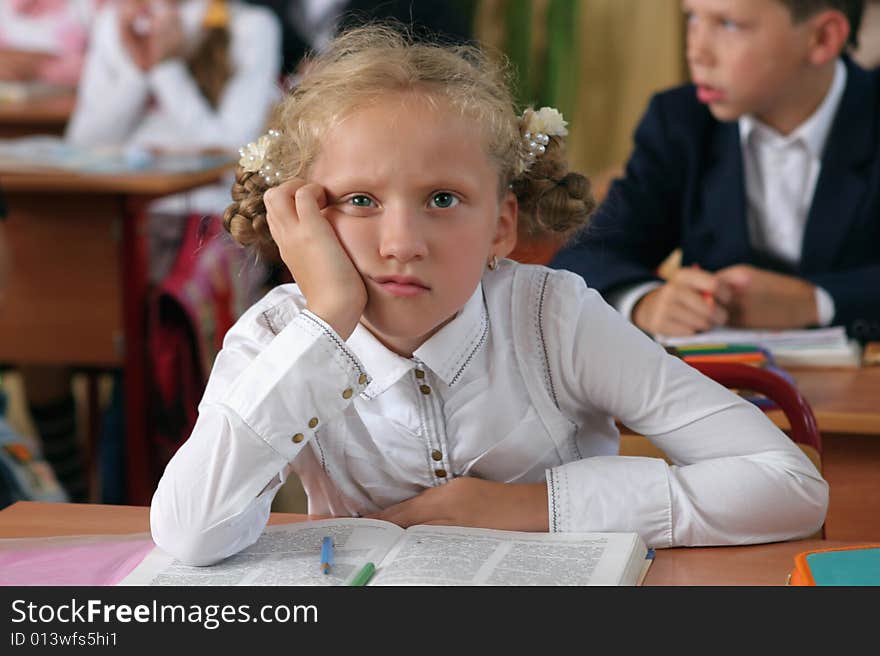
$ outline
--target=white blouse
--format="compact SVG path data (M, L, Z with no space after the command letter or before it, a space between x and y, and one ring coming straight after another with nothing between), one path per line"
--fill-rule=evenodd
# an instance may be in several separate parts
M360 324L346 342L309 310L296 285L279 286L253 307L231 329L215 362L192 436L171 459L152 500L151 529L156 544L185 562L208 565L254 543L267 523L272 498L291 470L301 477L312 514L357 515L376 511L463 475L517 483L548 482L550 531L636 531L653 547L767 542L807 536L822 526L828 502L828 486L803 452L757 408L672 356L620 316L575 274L505 261L487 274L459 314L407 359L391 352ZM617 456L619 436L613 417L661 447L675 464L657 458Z
M121 40L117 6L111 2L97 15L75 106L65 137L77 145L188 150L215 148L235 151L264 132L271 108L281 98L278 85L281 68L281 29L277 18L270 10L230 1L230 60L232 73L225 85L217 107L212 107L200 91L185 62L179 58L167 59L145 72L136 66ZM221 214L230 201L231 179L163 200L153 208L157 211L180 214L187 213ZM191 48L198 42L207 0L184 0L179 7L184 38Z

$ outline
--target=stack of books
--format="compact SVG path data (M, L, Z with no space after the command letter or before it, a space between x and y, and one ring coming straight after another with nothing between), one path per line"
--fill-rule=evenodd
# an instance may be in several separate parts
M739 363L766 369L772 371L792 384L796 385L794 378L786 371L777 365L771 352L754 344L726 344L722 343L712 344L706 343L675 346L666 346L667 351L690 364L711 363ZM740 395L765 410L774 409L776 404L762 395L740 391Z
M766 352L778 366L787 367L807 366L812 367L859 367L862 359L862 347L856 340L848 339L843 327L777 331L757 331L733 329L720 329L686 337L657 337L663 345L679 350L722 345L730 348L744 346ZM723 355L706 352L705 355ZM736 361L733 355L727 361ZM757 355L752 355L755 360L759 359Z

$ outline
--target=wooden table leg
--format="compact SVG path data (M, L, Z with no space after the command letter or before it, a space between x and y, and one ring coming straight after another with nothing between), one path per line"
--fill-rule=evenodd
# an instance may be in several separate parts
M153 489L146 427L147 417L147 373L145 323L145 311L148 283L148 264L147 223L145 205L130 203L124 205L123 238L121 243L123 275L123 312L125 336L124 359L125 421L125 456L127 479L128 503L132 505L149 505Z

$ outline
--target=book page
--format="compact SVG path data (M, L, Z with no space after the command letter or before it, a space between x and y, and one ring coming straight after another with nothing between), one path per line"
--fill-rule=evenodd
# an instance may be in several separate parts
M119 585L223 586L250 585L318 586L344 585L366 561L378 563L404 531L390 522L366 519L329 519L268 526L255 544L211 566L199 567L184 565L157 547ZM320 567L321 541L326 536L331 536L334 544L334 562L329 574L324 574Z
M635 533L601 533L583 534L517 532L438 526L418 526L409 528L380 565L369 585L636 585L639 570L632 567L634 561L644 559L647 549Z

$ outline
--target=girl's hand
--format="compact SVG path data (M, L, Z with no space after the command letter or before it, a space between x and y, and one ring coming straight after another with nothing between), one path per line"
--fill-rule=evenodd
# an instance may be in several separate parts
M327 204L326 194L322 186L299 179L292 179L266 191L264 197L269 228L283 260L306 298L308 309L325 321L345 340L349 337L363 313L367 300L367 292L362 278L340 242L334 230L321 211Z
M185 41L181 19L176 5L168 0L159 0L155 4L152 29L150 33L150 56L152 67L166 60L184 55Z
M392 506L368 517L392 522L405 528L417 524L451 525L526 531L549 531L549 519L546 483L526 484L502 483L462 476L436 488L429 488L417 496Z
M149 58L149 34L152 29L152 15L145 0L125 0L120 3L118 16L119 30L122 43L135 65L144 72L150 68Z
M143 71L148 71L161 61L182 54L184 47L184 39L181 21L176 7L165 0L123 0L119 10L119 28L122 42L135 64Z

